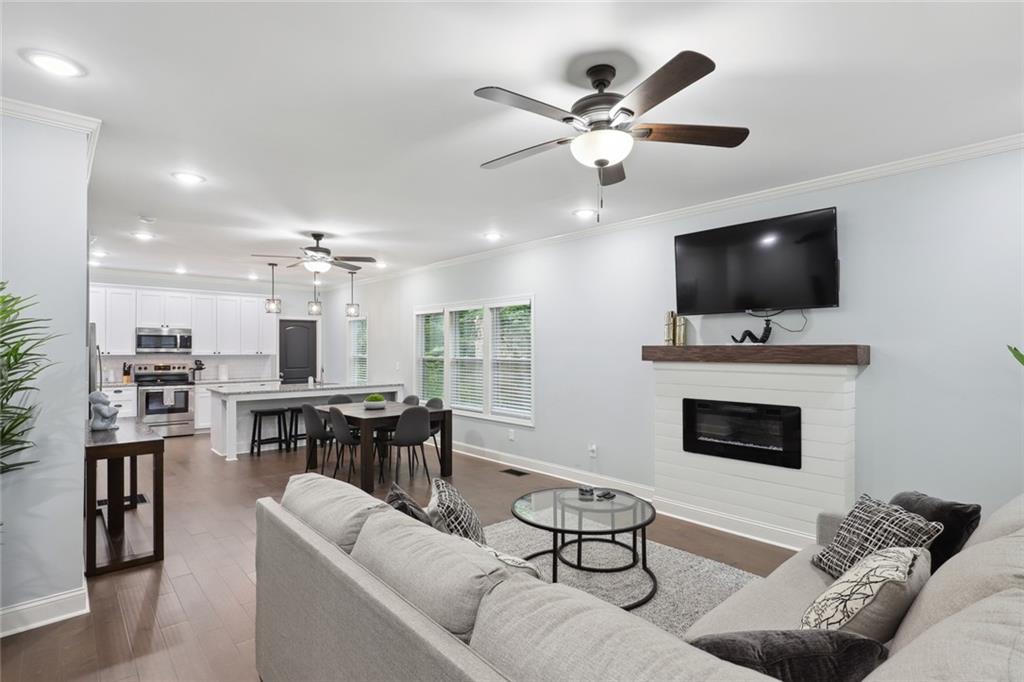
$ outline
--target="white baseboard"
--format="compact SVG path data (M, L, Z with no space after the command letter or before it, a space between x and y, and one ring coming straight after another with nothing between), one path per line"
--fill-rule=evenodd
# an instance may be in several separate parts
M84 578L82 587L5 607L0 610L0 637L3 637L88 613L90 609L87 587Z
M816 541L813 537L768 524L658 497L654 487L608 476L459 442L453 442L453 449L462 454L515 467L515 468L558 477L572 482L620 489L651 501L659 514L675 518L735 535L778 546L788 549L799 550Z

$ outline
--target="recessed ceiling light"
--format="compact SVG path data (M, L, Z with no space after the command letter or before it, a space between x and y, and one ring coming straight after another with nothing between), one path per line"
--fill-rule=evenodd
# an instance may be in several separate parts
M491 231L484 234L484 238L491 242L495 242L499 241L502 237L500 233L493 231Z
M87 72L85 68L71 59L55 53L34 49L26 49L19 52L23 59L32 65L52 75L63 78L83 77Z
M255 273L249 273L248 275L248 279L254 281L258 280L258 275Z
M136 238L141 241L149 241L154 239L154 235L150 232L146 231L136 231L131 234Z
M171 176L181 184L189 186L199 185L206 181L206 178L200 175L190 172L179 171L171 173Z
M108 255L107 252L101 249L93 249L90 253L93 257L98 258L102 258Z
M592 218L596 216L598 212L594 209L586 208L581 208L573 211L572 214L579 219L584 220Z
M179 266L175 268L175 273L180 275L182 274L186 274L187 272L186 268L182 266Z
M91 267L98 267L101 265L99 261L92 259L88 260L88 265Z
M152 224L156 222L156 219L151 217L147 216L140 215L138 218L139 222L146 224Z
M384 269L388 267L387 263L382 261L378 261L377 263L376 261L376 267L379 269Z

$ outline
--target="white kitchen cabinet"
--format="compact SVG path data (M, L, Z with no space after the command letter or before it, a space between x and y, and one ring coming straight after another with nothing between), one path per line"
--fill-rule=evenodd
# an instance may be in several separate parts
M233 296L217 296L216 304L217 354L236 355L241 353L241 319L240 298Z
M188 292L139 289L137 293L137 327L147 327L190 328L192 324L192 297Z
M105 355L133 355L135 351L136 309L136 291L132 289L111 287L106 289L105 302L105 329L104 336L105 344L101 344L101 349Z
M197 355L212 355L216 353L217 349L217 297L212 295L196 295L191 298L192 312L192 354Z
M192 312L191 307L192 295L186 292L173 291L165 293L164 300L164 323L171 328L192 328Z
M197 386L195 392L194 419L194 427L198 429L203 428L210 428L212 421L212 397L208 388Z
M161 327L164 323L164 294L158 291L138 290L136 297L136 322L138 327L149 327L154 328Z
M125 386L114 384L103 387L102 392L108 397L111 402L111 406L118 408L119 412L118 419L131 418L137 417L137 390L135 386Z
M240 332L240 342L239 353L244 354L259 354L259 316L267 314L261 310L260 299L248 297L239 298Z
M264 312L261 300L260 310L261 312L259 320L259 348L258 353L264 355L276 355L278 350L279 321L280 315L275 313L273 314Z
M105 354L106 336L106 289L99 287L90 287L89 292L89 322L96 324L96 343L100 348Z

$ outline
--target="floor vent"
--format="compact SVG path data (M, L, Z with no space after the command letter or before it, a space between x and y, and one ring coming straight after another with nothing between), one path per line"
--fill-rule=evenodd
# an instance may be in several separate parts
M508 469L500 470L500 473L502 473L517 477L527 476L530 473L510 468Z
M136 497L135 502L137 504L147 504L149 501L147 497L144 494L140 493L135 496ZM125 495L124 501L126 505L132 505L132 500L130 495ZM104 506L108 504L108 500L102 499L97 501L97 506Z

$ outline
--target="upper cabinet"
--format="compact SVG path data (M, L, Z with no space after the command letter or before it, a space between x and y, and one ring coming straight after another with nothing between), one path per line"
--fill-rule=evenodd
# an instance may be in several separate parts
M213 295L197 294L192 297L192 352L196 355L211 355L216 354L218 348L217 343L217 311L216 307L217 297Z
M263 300L260 298L259 303L260 316L259 321L259 348L258 353L268 355L276 355L278 350L279 318L279 314L265 313L263 306Z
M90 287L89 297L90 321L96 324L97 340L101 353L105 355L133 355L135 350L136 306L136 293L134 289L108 287Z
M217 321L217 354L241 354L241 319L240 298L233 296L218 296L216 301Z
M240 329L241 333L240 350L241 354L259 354L259 324L261 315L268 315L263 310L260 299L246 297L239 299L240 311Z
M186 292L174 291L146 290L139 290L137 294L137 326L143 327L192 328L192 295Z

